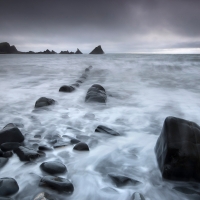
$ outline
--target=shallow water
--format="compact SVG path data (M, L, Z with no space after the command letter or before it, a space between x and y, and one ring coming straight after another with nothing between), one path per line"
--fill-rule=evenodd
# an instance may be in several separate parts
M200 55L145 55L123 54L108 54L104 55L0 55L0 128L11 122L25 124L21 130L27 140L33 140L35 134L41 134L42 138L34 143L45 143L44 137L48 134L58 135L58 137L66 135L79 138L89 144L90 152L86 153L73 151L73 145L56 149L52 152L47 152L45 157L30 163L21 162L15 154L0 171L0 177L12 177L16 179L20 187L20 191L12 198L17 199L32 199L41 190L56 195L58 199L82 200L97 199L111 199L122 200L129 199L134 192L139 192L143 194L146 200L174 200L199 199L198 194L185 194L172 188L176 186L190 187L191 184L172 182L162 180L154 154L154 147L161 130L164 119L168 116L180 117L200 124L200 76ZM39 187L37 177L45 174L38 168L43 161L56 160L63 162L67 166L68 172L61 176L70 179L75 187L72 195L67 197L52 190ZM96 83L101 84L106 90L108 97L106 105L89 105L84 102L85 95L90 86ZM86 81L75 91L71 93L63 93L57 92L62 85L73 84L90 64L93 67L88 74ZM141 182L137 185L129 184L123 187L118 187L108 178L107 173L115 173L127 176ZM55 106L51 106L48 110L43 110L33 113L35 101L42 96L52 98L58 102ZM122 136L114 137L94 132L99 124L107 126L119 132ZM95 117L87 117L86 114L94 114ZM194 186L198 188L199 184Z

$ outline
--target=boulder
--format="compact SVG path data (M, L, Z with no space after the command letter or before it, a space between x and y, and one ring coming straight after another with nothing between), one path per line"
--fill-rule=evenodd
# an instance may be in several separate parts
M6 151L8 152L4 152L3 155L4 158L8 158L12 157L13 153L12 151Z
M109 134L115 136L119 136L121 135L117 132L105 126L101 125L99 125L95 130L95 132L97 132Z
M93 50L89 53L91 54L104 54L104 52L101 47L101 45L98 46Z
M41 180L40 182L40 186L46 186L51 188L60 192L69 193L73 193L74 189L74 187L72 183L67 179L59 177L49 176L44 176Z
M167 117L164 122L162 130L155 147L155 152L159 168L161 172L163 178L171 180L182 181L195 181L200 182L200 155L199 157L200 149L200 127L196 123L182 119L174 117Z
M2 42L4 43L0 43L0 54L7 54L18 53L18 51L15 46L10 46L10 44L6 42Z
M48 161L50 162L45 162L40 165L40 168L44 171L48 173L53 175L54 174L58 174L63 173L67 171L67 169L65 165L59 162L53 161Z
M0 169L8 162L8 158L0 157Z
M82 142L80 142L76 144L73 149L75 150L82 151L89 151L89 148L87 144Z
M1 146L0 146L3 152L4 151L11 151L17 149L20 145L21 147L21 144L16 142L8 142L1 144Z
M17 127L13 125L13 126L10 125L5 127L0 131L0 145L4 143L11 142L15 142L20 143L24 141L24 137L21 132Z
M0 178L0 196L6 197L7 196L15 194L17 191L18 193L19 187L15 179L6 177L4 178Z
M21 161L30 161L45 155L43 152L36 151L33 149L28 148L26 147L20 146L19 148L14 150L15 153L17 154Z
M82 53L77 47L77 52L76 50L75 54L82 54Z
M75 88L71 86L64 85L60 87L59 92L68 92L69 93L75 90Z
M141 194L137 192L136 192L132 195L131 200L145 200L144 196Z
M38 108L46 106L52 105L56 103L56 101L50 98L42 97L38 99L35 104L35 108Z
M95 84L91 86L88 90L85 98L85 102L101 103L106 103L107 97L105 90L102 86L98 84Z

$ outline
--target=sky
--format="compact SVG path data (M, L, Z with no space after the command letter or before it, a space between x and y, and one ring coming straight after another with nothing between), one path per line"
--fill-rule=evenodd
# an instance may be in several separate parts
M47 49L54 50L57 52L69 50L74 52L78 48L84 53L88 53L100 44L106 53L196 53L200 53L200 0L0 0L0 42L8 42L12 45L15 45L19 51L43 51Z

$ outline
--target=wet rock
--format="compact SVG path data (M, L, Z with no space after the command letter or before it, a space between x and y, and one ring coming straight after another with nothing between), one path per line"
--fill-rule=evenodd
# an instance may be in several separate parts
M67 171L67 169L65 165L59 162L53 161L49 161L51 162L45 162L40 165L41 169L46 172L53 175L56 174L58 174L63 173Z
M73 138L73 140L72 138L70 142L73 144L76 144L80 142L80 140Z
M91 119L89 120L94 120L95 119L95 115L91 113L86 113L84 116L84 118Z
M35 138L41 139L41 135L36 135L38 134L34 135L34 139Z
M91 54L104 54L104 52L101 47L101 45L100 45L96 47L94 47L96 48L89 53Z
M91 102L106 103L107 97L105 90L101 85L95 84L91 86L88 90L85 98L85 102Z
M82 53L77 47L77 52L76 50L75 54L82 54Z
M12 151L6 151L8 152L4 152L3 155L4 158L8 158L12 157L13 153Z
M8 162L8 158L0 157L0 168L1 168Z
M23 128L25 126L23 124L19 123L11 123L7 124L4 128L15 128L13 127Z
M115 136L119 136L121 135L117 132L105 126L101 125L99 125L95 130L95 132L97 132L109 134Z
M192 195L190 194L195 194L200 195L200 192L194 190L187 187L183 187L179 186L180 187L174 187L173 189L182 193Z
M69 193L73 193L74 189L73 184L67 179L59 177L49 176L45 176L41 179L40 184L40 186L46 186L51 188L60 192Z
M108 177L110 177L112 181L116 184L117 187L121 187L129 184L133 185L137 185L141 183L141 182L138 181L133 179L126 176L120 175L114 173L110 173L109 172Z
M57 148L67 146L71 143L63 141L58 141L52 146L55 148Z
M71 86L64 85L60 87L59 92L65 92L69 93L75 90L75 88Z
M50 147L51 146L43 145L39 145L38 149L42 151L52 151L54 149Z
M4 127L0 132L0 145L4 143L11 142L16 142L20 143L24 141L24 137L21 132L16 126L9 124L9 126Z
M2 151L11 151L18 148L20 145L21 147L21 144L16 142L9 142L1 144L1 147Z
M51 195L45 192L42 192L37 195L36 196L34 199L35 200L59 200L54 196L56 195Z
M82 142L80 142L76 144L73 149L75 150L82 151L89 151L89 148L87 144Z
M131 200L145 200L144 196L141 194L137 192L136 192L132 195Z
M50 98L42 97L38 99L35 104L35 108L38 108L46 106L53 105L57 102L56 101Z
M17 149L13 151L17 154L21 161L30 161L45 155L44 153L37 151L33 150L35 149L30 149L26 147L21 146Z
M200 127L196 123L182 119L173 117L167 117L164 122L163 126L162 131L157 141L155 148L155 152L158 164L163 178L171 180L184 181L200 181L200 159L199 155L200 149Z
M77 83L72 84L71 86L75 87L79 87L79 84Z
M0 197L0 200L13 200L10 198L4 197Z
M4 178L0 178L0 196L4 196L3 197L15 194L17 191L18 193L19 187L15 179L6 177Z

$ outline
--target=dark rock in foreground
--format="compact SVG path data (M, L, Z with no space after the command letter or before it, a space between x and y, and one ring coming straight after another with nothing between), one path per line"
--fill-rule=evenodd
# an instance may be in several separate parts
M8 162L8 158L0 157L0 168L1 168Z
M74 87L65 85L63 86L61 86L59 90L59 92L65 92L69 93L75 90Z
M3 152L4 151L8 151L17 149L20 145L21 147L21 144L16 142L8 142L1 144L1 146L0 146Z
M101 45L97 46L94 50L91 50L93 51L89 53L91 54L104 54L104 52L101 47Z
M73 149L75 150L82 151L89 151L89 148L87 144L82 142L80 142L76 144Z
M17 191L18 193L19 187L16 181L14 180L16 179L10 178L4 177L6 178L0 178L0 196L4 196L3 197L15 194Z
M63 173L67 171L67 169L65 165L59 162L53 161L49 161L51 162L45 162L40 165L41 169L46 172L53 175L54 174L58 174Z
M158 164L163 178L171 180L182 181L200 181L200 158L199 154L200 150L200 127L196 123L182 119L173 117L167 117L164 122L161 134L158 139L155 147L155 151Z
M115 136L119 136L121 135L117 132L105 126L101 125L99 125L95 130L95 132L97 132L109 134Z
M137 192L136 192L132 195L131 200L145 200L144 196L141 194Z
M140 184L141 182L138 181L122 175L120 175L113 173L109 173L108 175L116 185L117 187L121 187L127 185L127 184L136 185Z
M91 102L96 103L94 102L98 103L96 102L101 103L106 103L107 97L105 90L102 86L98 84L95 84L91 86L88 90L85 98L85 102Z
M77 52L76 50L75 54L82 54L82 53L77 47Z
M73 193L74 189L73 184L67 179L59 177L49 176L45 176L41 179L40 184L40 186L47 186L51 188L60 192L69 193Z
M42 97L38 99L35 104L35 108L38 108L46 106L52 105L56 103L56 101L50 98Z
M4 43L0 43L0 54L12 54L19 53L15 46L10 46L10 44L6 42L2 42Z
M44 153L33 150L35 149L30 149L26 147L21 146L17 149L13 151L17 154L21 161L30 161L45 155Z
M11 142L15 142L20 143L24 141L24 137L21 132L16 126L9 124L9 126L4 127L0 132L0 145L4 143Z

